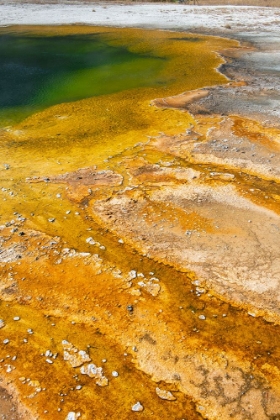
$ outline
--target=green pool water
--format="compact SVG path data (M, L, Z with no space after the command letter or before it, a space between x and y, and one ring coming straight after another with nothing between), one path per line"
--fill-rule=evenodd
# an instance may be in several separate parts
M137 87L145 87L160 84L159 74L164 64L163 58L130 52L126 47L111 46L98 34L87 34L48 36L39 36L13 33L0 35L0 124L11 124L18 121L35 111L55 104L74 101L93 96L108 94Z

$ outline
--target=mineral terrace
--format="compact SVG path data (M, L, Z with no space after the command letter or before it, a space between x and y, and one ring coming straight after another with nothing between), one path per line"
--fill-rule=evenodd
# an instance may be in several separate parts
M181 133L149 133L121 152L105 157L103 164L81 165L73 170L61 171L58 161L56 170L24 178L20 187L24 191L32 190L50 195L61 211L56 214L24 214L14 205L16 193L10 186L1 185L1 200L13 206L13 216L0 226L0 379L0 414L2 419L67 419L144 419L275 420L280 418L280 360L279 337L280 311L280 130L277 100L280 90L275 73L246 69L245 54L255 51L251 45L237 51L233 48L218 52L225 58L220 69L228 78L227 83L160 98L151 97L147 107L163 116L173 112L184 121ZM56 117L66 126L73 105L54 107L13 127L3 129L0 136L4 145L31 141L37 122L41 134ZM2 170L10 182L13 167L2 161Z

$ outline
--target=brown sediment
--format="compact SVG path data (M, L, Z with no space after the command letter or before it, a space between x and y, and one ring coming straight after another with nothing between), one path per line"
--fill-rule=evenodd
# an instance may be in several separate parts
M16 420L34 420L35 418L33 414L27 408L24 404L22 398L17 389L9 380L5 380L2 375L1 379L0 392L0 413L3 419Z
M48 177L38 177L27 179L26 181L31 183L46 182L50 182L56 184L67 184L73 187L77 187L78 185L91 186L118 186L122 184L123 179L121 175L117 174L112 171L97 171L95 166L92 168L81 168L76 171L69 173Z
M0 317L5 322L0 331L0 376L10 381L32 413L41 419L65 419L69 412L80 413L82 419L130 419L137 416L147 419L161 418L265 420L279 417L280 396L279 305L279 174L278 127L266 127L246 117L213 115L204 102L212 92L210 88L177 96L168 88L168 106L184 110L149 107L153 89L133 91L132 99L123 93L56 106L32 116L17 126L2 132L5 158L16 141L21 147L13 158L19 169L4 170L8 189L1 191L4 206L10 216L1 227L1 246ZM148 41L142 42L139 31L118 31L122 38L111 42L120 43L130 35L135 39L130 48L145 51ZM106 379L98 385L96 375L87 375L89 362L101 368ZM209 115L193 113L194 119L186 111L200 101ZM67 346L72 349L71 357L83 350L77 363L69 363L69 355L64 353ZM159 397L157 388L176 397L173 401L164 401ZM134 414L130 409L138 400L144 408L143 412ZM156 33L159 43L175 36ZM245 83L233 83L225 89L243 88ZM133 104L131 113L124 112ZM164 42L159 50L164 53Z

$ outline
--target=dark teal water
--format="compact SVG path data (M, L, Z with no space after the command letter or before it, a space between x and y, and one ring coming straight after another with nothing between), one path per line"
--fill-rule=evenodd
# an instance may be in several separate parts
M98 34L57 36L48 37L17 34L1 34L0 39L0 121L11 122L18 120L36 110L58 103L73 101L98 95L108 94L136 87L158 85L160 71L163 65L163 59L145 55L138 55L128 51L125 47L113 47L107 44Z

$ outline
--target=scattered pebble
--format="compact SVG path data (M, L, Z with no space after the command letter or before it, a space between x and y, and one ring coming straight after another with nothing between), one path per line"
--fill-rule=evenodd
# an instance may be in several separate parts
M53 361L52 360L47 358L46 361L47 363L52 364L53 364Z
M101 376L103 377L97 379L96 381L96 385L100 386L101 387L107 386L109 382L107 378L105 376Z
M0 329L4 327L5 325L5 324L4 320L0 319Z
M90 237L86 239L86 243L87 243L91 245L95 245L96 243L96 241L91 237Z
M10 342L9 339L4 339L3 342L3 344L8 344Z
M200 284L201 284L199 280L196 280L192 281L192 284L196 286L200 286Z
M69 362L69 364L73 367L77 367L82 365L83 363L92 361L88 354L84 351L83 350L79 350L72 345L74 344L72 344L66 340L62 340L62 344L64 351L64 360Z
M69 412L66 417L65 420L76 420L81 416L80 412L74 413L76 412Z
M82 389L82 385L78 385L74 388L77 390L81 390Z
M145 281L142 281L138 282L138 285L142 288L143 288L150 294L155 297L160 293L161 287L158 283L153 283L153 281L158 281L158 279L154 280L155 279L150 279L149 281L145 279Z
M206 290L205 289L200 287L196 287L196 294L199 295L206 293Z
M116 371L113 371L112 374L113 377L118 377L119 375L120 374Z
M19 321L20 319L20 317L18 316L16 316L12 319L15 321Z
M55 222L55 218L49 218L48 221L52 223Z
M139 402L137 402L137 403L133 405L131 409L132 409L133 412L140 412L144 410L144 409L143 405Z
M206 316L204 315L199 315L198 319L199 318L201 320L205 320L206 318Z
M131 280L137 277L137 271L135 270L131 270L129 273L129 277Z
M107 378L103 375L103 371L102 367L97 367L94 364L90 363L90 364L82 366L80 369L81 374L89 376L91 378L92 378L96 379L96 383L97 385L102 387L107 386L109 382Z
M156 389L156 393L159 397L160 398L164 400L173 401L177 400L176 399L173 394L169 391L161 390L161 389L157 387Z
M15 368L14 366L10 365L6 365L7 368L6 371L8 373L12 372Z

